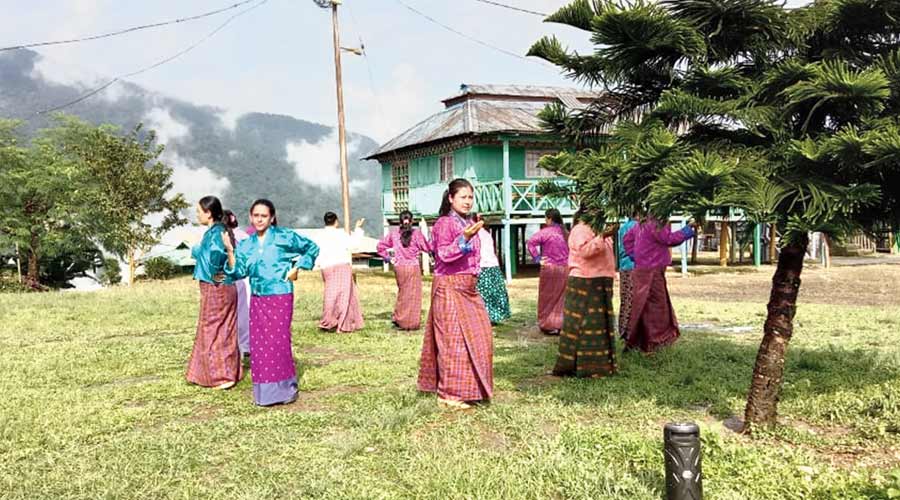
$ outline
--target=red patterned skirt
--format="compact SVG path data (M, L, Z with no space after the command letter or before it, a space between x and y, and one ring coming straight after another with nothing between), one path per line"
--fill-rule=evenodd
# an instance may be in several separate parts
M417 265L407 265L395 266L395 276L398 288L398 295L392 318L399 328L406 330L416 330L420 328L421 324L422 290L422 279L421 266Z
M215 387L226 383L239 381L242 377L243 373L237 338L237 291L234 285L216 285L200 281L200 310L194 345L187 367L186 378L188 382L206 387Z
M639 349L644 352L651 352L676 341L680 335L678 324L667 288L665 273L665 268L653 268L649 269L633 269L632 274L633 289L626 344L630 348Z
M538 303L537 310L539 327L543 332L560 331L563 325L563 317L568 270L566 266L549 265L543 264L540 270Z
M491 325L484 305L476 287L477 277L473 275L451 275L447 276L435 276L432 286L432 300L423 341L418 379L418 390L428 392L436 392L441 398L462 401L486 400L493 396L493 341Z
M319 324L320 328L326 330L336 330L340 332L352 332L363 328L364 324L359 302L357 287L350 264L342 264L326 268L321 271L325 286L322 318Z

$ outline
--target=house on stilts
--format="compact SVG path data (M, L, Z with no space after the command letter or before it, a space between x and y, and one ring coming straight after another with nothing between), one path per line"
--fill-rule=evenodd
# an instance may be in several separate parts
M570 199L545 197L537 193L539 183L548 179L555 183L563 184L571 182L539 167L537 162L542 156L558 152L565 147L564 141L542 129L538 115L549 103L561 103L570 108L583 108L601 97L598 93L560 87L513 85L463 85L459 93L444 100L445 109L431 116L384 144L367 158L377 160L382 167L382 209L386 224L397 224L397 215L407 209L421 219L431 222L437 218L443 193L449 181L457 177L469 178L475 188L475 209L484 216L498 246L508 281L526 261L525 236L544 221L544 212L549 208L558 208L568 223L577 208Z

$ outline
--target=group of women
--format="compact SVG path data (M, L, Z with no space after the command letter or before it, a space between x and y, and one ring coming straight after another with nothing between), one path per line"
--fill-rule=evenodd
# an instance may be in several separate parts
M678 328L665 285L665 268L671 260L669 248L694 235L692 225L675 232L652 218L630 222L618 228L619 252L615 249L617 227L608 225L599 235L577 215L569 232L557 210L548 210L545 227L528 240L527 248L540 266L538 325L546 335L560 335L558 359L552 373L563 376L598 377L614 374L617 369L614 344L616 318L613 305L613 282L618 270L622 285L620 330L627 348L650 352L677 339ZM508 297L491 235L473 209L475 191L469 181L457 178L448 184L429 242L414 226L410 212L400 213L400 228L381 239L377 252L394 265L398 294L392 318L395 328L412 331L421 327L422 278L421 257L424 252L434 259L434 276L420 359L417 386L420 391L437 393L439 404L462 410L493 395L493 325L510 316ZM235 236L236 220L215 197L207 196L197 204L198 221L210 227L193 253L197 263L193 276L200 282L201 302L197 334L187 373L188 382L226 390L242 378L241 345L236 307L240 295L236 284L249 279L249 349L254 402L262 406L293 402L297 397L297 379L291 347L290 327L293 311L293 283L299 269L313 269L321 250L314 242L275 224L275 207L269 200L256 200L251 207L252 235ZM325 325L333 330L345 318ZM350 301L357 302L354 283ZM353 316L350 323L362 322Z

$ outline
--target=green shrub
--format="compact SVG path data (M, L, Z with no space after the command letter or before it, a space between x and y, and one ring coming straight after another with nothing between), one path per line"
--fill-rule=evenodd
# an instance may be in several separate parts
M122 280L120 264L117 259L111 258L105 258L103 261L103 272L100 278L101 283L105 286L109 286L119 284Z
M164 257L155 257L145 261L144 266L145 274L148 279L164 280L169 279L175 276L179 273L179 268L170 260Z

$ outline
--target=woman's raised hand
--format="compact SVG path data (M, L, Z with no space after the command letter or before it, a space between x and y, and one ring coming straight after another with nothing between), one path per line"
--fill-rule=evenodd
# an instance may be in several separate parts
M482 229L485 221L481 220L465 228L463 232L466 240L470 239Z

